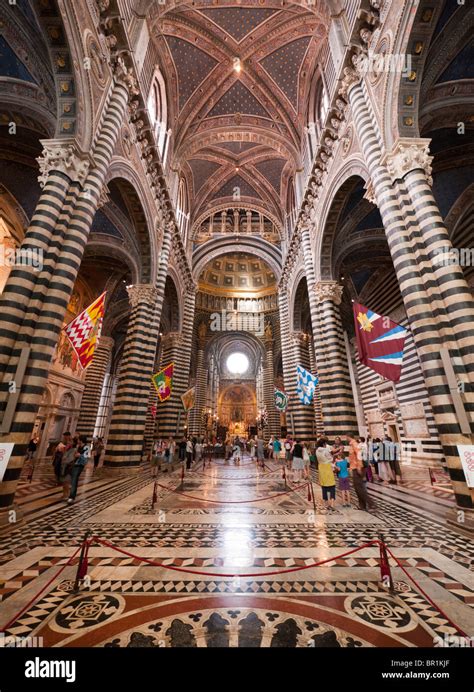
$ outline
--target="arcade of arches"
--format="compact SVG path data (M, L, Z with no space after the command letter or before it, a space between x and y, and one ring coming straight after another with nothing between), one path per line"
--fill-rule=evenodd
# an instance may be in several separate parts
M473 8L450 0L181 1L129 0L20 0L0 6L0 607L9 634L42 636L46 646L191 646L433 646L434 637L461 631L474 636L472 571L474 512L473 474L462 461L460 447L474 445L474 328L472 224L474 220ZM376 463L366 483L367 503L360 505L350 480L351 505L342 502L338 488L333 509L322 497L318 464L312 459L301 484L275 453L258 466L250 455L252 438L268 441L289 436L313 447L319 438L390 437L400 454L378 479ZM355 301L407 328L401 378L394 383L359 362L351 303ZM81 472L76 499L66 496L52 469L67 431L104 444ZM102 331L91 364L84 370L63 328L105 292ZM72 564L21 612L76 549L87 529L108 543L89 546L88 586L72 594ZM392 561L393 590L381 582L376 544L346 558L338 555L377 539L381 533L405 572ZM318 376L313 401L304 405L297 396L297 365ZM150 377L173 362L171 395L163 398ZM192 464L183 460L178 447L184 435L198 444ZM227 460L224 441L239 436L241 465ZM384 69L380 62L401 55L411 59L407 69ZM81 618L81 608L98 597L111 607ZM288 408L275 407L275 388L288 394ZM187 411L181 397L193 389L194 405ZM205 440L205 459L199 459L199 440ZM171 439L177 448L168 456L163 452ZM137 557L127 559L114 545Z

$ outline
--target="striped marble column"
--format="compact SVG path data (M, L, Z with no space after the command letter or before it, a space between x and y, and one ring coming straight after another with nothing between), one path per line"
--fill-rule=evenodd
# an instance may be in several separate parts
M85 381L85 386L81 402L79 417L75 432L79 435L85 435L90 439L92 438L94 431L105 377L111 357L114 345L114 339L106 336L101 336L91 364L87 369Z
M322 413L321 394L319 384L316 385L313 403L316 427L316 436L318 438L324 435L324 425ZM309 355L310 369L313 374L317 375L317 367L315 353L314 339L311 337L308 344Z
M335 436L349 434L354 435L358 434L358 430L356 414L349 369L347 359L339 307L341 301L343 288L335 281L318 281L314 287L314 291L318 305L319 316L318 320L319 328L314 335L320 394L325 433L332 440Z
M192 341L195 305L195 290L188 290L185 296L181 333L169 333L163 337L163 344L162 367L174 361L174 369L173 388L171 396L167 401L158 404L157 421L157 433L161 437L169 437L180 438L185 431L185 425L186 415L182 404L181 395L188 389L192 348Z
M265 439L269 439L272 436L280 437L281 432L280 425L280 412L276 409L275 404L274 389L275 387L273 349L273 335L271 326L267 325L264 338L265 352L265 359L263 365L263 396L267 413L267 426L264 431Z
M205 352L207 329L205 322L201 322L198 329L197 359L196 364L195 393L195 405L189 412L189 421L188 430L191 435L201 436L204 432L203 425L203 411L206 407L206 398L208 382L208 372L205 366Z
M431 286L424 283L424 272L433 270L428 263L419 262L416 252L420 239L419 230L407 227L407 219L413 212L410 197L400 197L400 191L394 187L392 177L383 161L380 143L359 77L350 70L346 76L345 90L350 103L357 133L369 171L376 201L384 224L387 239L409 322L413 336L443 450L458 506L467 509L473 509L472 491L468 488L456 444L472 444L472 436L462 433L455 406L441 358L441 351L452 338L446 332L443 316L441 323L442 333L438 324L439 306L431 299ZM460 302L464 303L465 292L461 285ZM451 297L456 295L455 287ZM431 213L428 208L428 219Z
M14 377L22 348L27 347L22 356L27 358L27 365L15 406L15 411L9 433L0 435L1 442L15 442L15 447L0 487L0 508L7 508L12 505L26 450L49 372L54 351L81 263L82 257L107 172L126 112L130 90L136 89L123 65L119 62L103 120L92 151L92 159L77 154L68 145L60 156L46 156L42 166L48 194L43 193L30 236L47 251L44 275L40 272L36 275L32 268L29 278L13 271L6 287L5 298L9 308L6 313L2 311L0 330L5 330L7 339L11 339L14 331L18 334L16 343L6 354L8 361L3 382L7 382ZM28 294L28 307L20 316L15 311L13 295ZM67 198L65 208L58 211L65 194ZM68 169L77 181L67 180ZM59 212L60 217L53 230L52 225ZM2 512L0 523L5 520L6 513ZM50 201L54 212L47 208Z
M129 286L128 291L131 309L118 380L118 384L109 431L103 467L116 470L139 465L143 454L144 434L150 387L150 378L153 371L159 328L159 319L156 312L157 288L151 284Z

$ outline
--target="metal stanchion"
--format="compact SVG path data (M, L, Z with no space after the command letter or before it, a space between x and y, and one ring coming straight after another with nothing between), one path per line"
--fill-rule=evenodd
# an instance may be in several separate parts
M80 556L73 588L73 593L78 593L79 589L79 585L82 580L87 572L88 562L87 558L88 548L88 542L91 531L87 530L84 536L83 542L81 548Z

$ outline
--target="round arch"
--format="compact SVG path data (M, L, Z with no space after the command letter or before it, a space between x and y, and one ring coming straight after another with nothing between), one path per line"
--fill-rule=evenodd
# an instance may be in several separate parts
M280 249L276 246L261 238L256 238L232 235L229 235L224 237L213 239L200 245L193 254L192 260L193 270L193 277L196 282L202 271L209 262L223 254L238 252L246 252L258 256L261 260L265 261L274 273L278 280L281 274L282 260L282 254Z

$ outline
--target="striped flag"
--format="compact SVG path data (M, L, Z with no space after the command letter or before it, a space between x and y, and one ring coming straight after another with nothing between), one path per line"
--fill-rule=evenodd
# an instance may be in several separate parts
M85 369L89 366L91 362L100 337L105 307L105 300L106 292L104 292L90 305L82 312L64 327L64 331L76 353L81 366Z
M296 392L300 400L304 404L310 404L313 399L316 386L318 383L318 378L298 364L297 367L297 385Z
M152 376L153 383L158 393L158 397L161 403L171 397L174 367L174 363L171 363Z
M396 382L400 380L404 345L407 332L406 328L394 322L390 318L377 314L361 304L353 303L354 321L360 362L373 370L387 379Z

